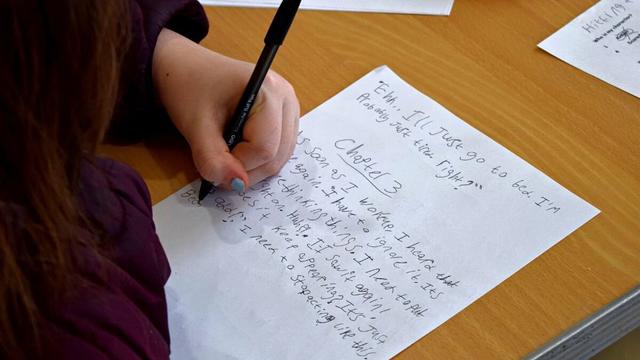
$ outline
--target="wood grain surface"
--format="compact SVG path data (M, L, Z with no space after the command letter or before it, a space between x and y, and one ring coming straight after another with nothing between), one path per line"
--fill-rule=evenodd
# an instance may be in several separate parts
M272 67L294 84L304 113L320 104L377 66L385 64L413 86L598 208L602 213L467 308L397 356L401 359L511 359L523 356L640 283L640 100L561 61L537 48L537 44L594 4L594 0L553 1L509 0L457 0L450 17L304 11L300 12ZM103 145L100 152L133 165L146 180L155 204L197 177L187 146L176 133L166 133L129 146ZM203 46L233 57L255 62L262 47L262 39L275 10L270 9L206 8L212 28Z

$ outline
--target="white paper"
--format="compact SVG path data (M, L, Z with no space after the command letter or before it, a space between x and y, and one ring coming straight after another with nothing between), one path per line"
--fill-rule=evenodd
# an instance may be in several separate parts
M640 0L605 0L599 2L550 37L543 41L537 46L566 62L598 78L635 96L640 98Z
M400 13L417 14L450 15L454 0L303 0L300 6L301 9L350 11L371 12ZM200 2L206 5L231 6L264 7L276 7L280 5L281 1L275 0L200 0Z
M279 175L254 186L244 195L220 191L209 195L200 207L196 201L198 182L194 182L154 207L157 229L173 270L166 288L173 355L174 359L388 359L421 338L524 266L598 213L594 208L400 79L386 65L373 71L302 118L296 153Z

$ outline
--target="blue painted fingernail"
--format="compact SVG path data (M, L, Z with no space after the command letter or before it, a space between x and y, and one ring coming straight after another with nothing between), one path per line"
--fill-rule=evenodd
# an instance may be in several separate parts
M243 193L245 189L245 187L244 183L241 179L237 178L233 178L230 183L232 189L237 192L239 193Z

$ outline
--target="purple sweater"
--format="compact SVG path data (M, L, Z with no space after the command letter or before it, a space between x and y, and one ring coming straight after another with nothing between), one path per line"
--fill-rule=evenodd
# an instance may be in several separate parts
M109 244L105 254L98 257L78 251L82 260L81 271L82 283L77 286L73 294L61 304L52 305L48 322L41 330L41 334L46 340L45 354L54 359L165 359L169 357L170 346L164 286L170 274L169 264L156 234L153 221L149 193L142 179L131 168L111 160L97 159L95 164L87 164L83 169L80 199L88 214L102 225ZM196 0L131 0L134 35L134 43L131 51L132 67L126 85L126 94L119 109L119 118L115 123L117 131L132 131L145 128L152 119L154 104L150 72L152 54L158 34L164 26L196 41L202 40L208 30L208 23L202 8Z

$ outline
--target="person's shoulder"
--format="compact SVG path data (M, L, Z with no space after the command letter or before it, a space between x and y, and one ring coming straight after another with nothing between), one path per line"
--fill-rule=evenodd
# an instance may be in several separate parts
M106 190L110 192L128 205L135 207L150 218L151 216L151 198L147 187L143 179L133 168L126 164L112 159L97 156L94 160L86 164L81 179L86 189L90 191L96 191L101 192Z

